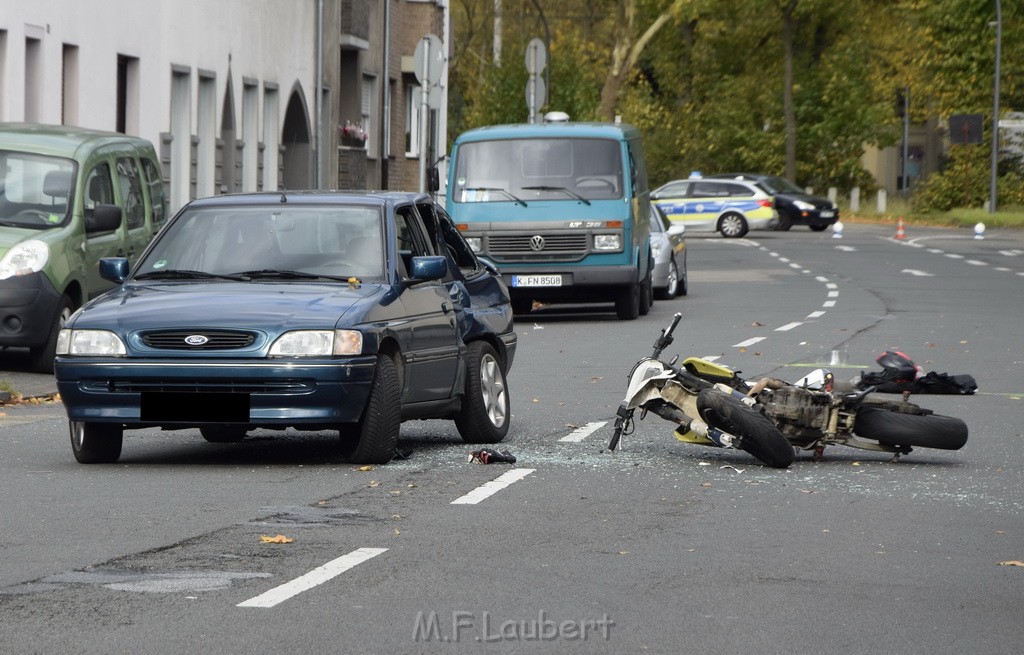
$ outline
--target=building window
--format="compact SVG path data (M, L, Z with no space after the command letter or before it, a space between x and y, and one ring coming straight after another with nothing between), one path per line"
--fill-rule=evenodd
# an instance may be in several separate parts
M366 145L368 156L373 157L378 153L376 146L378 137L377 132L375 107L377 98L377 77L372 75L363 75L362 88L361 125L367 136Z
M116 120L116 131L127 134L138 134L139 128L138 120L139 110L139 62L138 58L119 54L117 58L117 97Z
M408 83L405 89L406 106L405 117L405 151L407 157L419 157L420 144L422 89L418 84Z
M28 37L25 41L25 52L24 75L25 83L24 106L24 121L29 122L37 122L41 120L43 83L42 64L42 48L40 39Z
M62 62L62 77L61 92L62 96L61 113L61 122L65 125L79 125L78 109L79 89L79 50L78 46L63 43Z

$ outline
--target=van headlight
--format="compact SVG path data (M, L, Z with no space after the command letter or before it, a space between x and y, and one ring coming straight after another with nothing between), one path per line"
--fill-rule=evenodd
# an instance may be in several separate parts
M362 335L358 330L298 330L288 332L282 335L274 342L269 351L268 356L273 357L297 356L302 357L341 355L358 355L362 353Z
M125 345L115 333L105 330L77 329L65 329L59 330L56 348L56 355L91 356L117 356L122 357L126 355Z
M49 247L45 242L33 239L17 243L10 248L0 261L0 280L22 275L26 275L42 271L49 259Z
M594 237L594 251L613 252L622 250L622 237L618 234L596 234Z

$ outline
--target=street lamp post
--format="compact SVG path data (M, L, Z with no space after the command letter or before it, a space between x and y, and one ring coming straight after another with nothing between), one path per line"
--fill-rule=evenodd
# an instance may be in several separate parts
M992 138L990 172L990 188L989 213L995 213L997 206L997 164L998 154L1000 78L1001 38L1001 0L995 0L996 19L995 24L996 35L995 58L993 115L992 122Z

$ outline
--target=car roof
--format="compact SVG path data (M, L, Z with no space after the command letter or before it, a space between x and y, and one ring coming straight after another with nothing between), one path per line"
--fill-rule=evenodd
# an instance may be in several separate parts
M333 204L375 206L393 206L403 204L433 202L432 196L424 193L392 191L324 190L282 190L262 192L217 195L194 200L188 206L195 207L218 206L270 206L284 204L314 205Z
M149 149L153 147L148 140L116 132L110 132L79 127L17 122L2 122L0 126L0 149L10 150L62 157L72 158L105 145L130 143L138 147Z
M627 124L622 124L591 122L550 122L533 124L509 124L486 126L469 130L463 133L457 138L456 143L460 143L501 139L552 137L581 137L622 139L639 135L637 128Z

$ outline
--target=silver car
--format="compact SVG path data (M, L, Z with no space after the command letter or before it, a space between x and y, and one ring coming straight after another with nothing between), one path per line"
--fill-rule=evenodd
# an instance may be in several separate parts
M650 215L650 242L654 265L652 276L652 285L657 299L668 299L688 294L687 277L685 227L680 223L669 221L661 209L652 203Z

